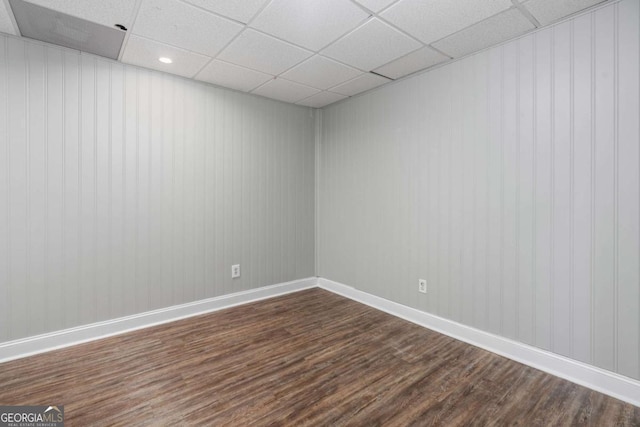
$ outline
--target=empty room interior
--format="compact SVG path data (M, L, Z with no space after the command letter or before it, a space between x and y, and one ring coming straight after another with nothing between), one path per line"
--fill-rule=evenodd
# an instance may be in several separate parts
M392 426L541 425L640 426L640 0L0 0L0 426L86 426L175 425Z

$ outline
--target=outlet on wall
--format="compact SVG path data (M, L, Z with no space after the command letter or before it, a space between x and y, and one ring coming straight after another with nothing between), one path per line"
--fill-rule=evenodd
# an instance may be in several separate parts
M232 279L241 277L240 276L240 265L238 264L236 264L231 266L231 275Z
M423 293L427 293L427 281L424 279L419 279L419 286L418 288L419 292Z

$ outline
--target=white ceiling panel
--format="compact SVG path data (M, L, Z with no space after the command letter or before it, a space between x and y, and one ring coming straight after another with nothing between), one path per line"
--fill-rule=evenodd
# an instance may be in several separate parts
M348 0L273 0L257 17L250 26L298 45L317 51L351 30L368 17L368 14Z
M599 3L603 2L603 0L529 0L527 1L521 1L521 3L542 25L546 25L567 16Z
M9 34L18 35L13 25L10 13L11 13L7 8L4 1L0 0L0 32Z
M348 96L352 96L365 91L384 84L392 80L370 73L366 73L331 89L331 91L337 93Z
M214 60L204 68L196 77L197 80L205 81L210 83L243 91L248 92L254 89L260 85L273 78L273 76L243 67L217 60Z
M346 98L346 96L338 94L331 92L324 91L310 97L297 102L297 104L316 108L320 108Z
M66 14L107 26L112 27L116 24L121 24L128 28L132 25L135 11L136 2L131 0L25 0L31 3Z
M251 18L255 15L266 2L267 0L200 0L186 0L187 2L211 11L244 23L248 23Z
M390 78L395 79L408 75L420 70L425 69L434 65L445 61L450 58L428 47L425 47L398 59L375 70L376 73L381 74Z
M252 93L287 102L294 103L319 92L319 90L303 85L283 79L278 78L268 82L252 92Z
M269 74L277 75L312 55L311 52L249 29L247 29L236 39L220 54L218 58L227 61Z
M242 25L228 19L222 18L177 0L143 0L139 13L132 32L145 37L185 49L210 56L214 56L234 37L244 28Z
M354 0L358 3L362 5L368 9L376 13L380 11L391 4L397 0Z
M180 75L246 92L251 92L280 100L318 108L433 66L506 41L534 29L535 18L544 26L607 0L23 0L29 3L81 19L112 28L116 24L126 25L130 35L121 53L123 62ZM18 34L8 0L0 0L0 32ZM172 58L172 65L157 61L160 56Z
M334 86L353 78L362 73L362 72L319 55L315 55L282 75L287 79L320 89L326 89Z
M428 44L433 42L509 8L513 5L510 0L427 0L400 0L399 2L383 12L381 16L422 41Z
M527 19L516 9L511 9L479 23L433 44L434 47L454 57L460 57L510 39L526 32L534 28L533 24Z
M131 35L127 43L122 59L123 62L188 77L195 75L210 59L209 57L143 38ZM161 57L167 57L172 59L174 63L168 64L162 63L157 59Z
M369 71L421 47L420 43L405 35L378 19L374 18L368 21L357 29L322 51L323 55L333 58L362 70Z

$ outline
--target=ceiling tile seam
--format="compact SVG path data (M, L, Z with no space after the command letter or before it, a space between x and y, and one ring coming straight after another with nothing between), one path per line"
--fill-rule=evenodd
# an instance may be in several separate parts
M346 67L354 69L362 73L366 73L370 71L366 70L365 70L358 67L354 65L348 64L338 59L329 57L318 52L316 55L328 60L335 62ZM306 58L309 59L311 58Z
M297 103L301 102L310 98L321 94L326 92L327 93L335 94L336 95L346 97L344 96L349 97L335 92L332 92L328 90L322 90L322 91L315 94L313 94L295 102ZM317 107L313 107L311 108L315 108Z
M259 89L261 87L270 82L271 80L267 82L266 82L253 90L253 91L248 93L257 96L261 96L270 99L291 104L297 104L297 103L302 101L307 98L309 97L307 96L306 96L302 98L296 99L292 101L284 101L280 99L274 98L254 92L254 91ZM313 96L323 92L319 91L310 96Z
M281 77L280 78L280 75L276 76L272 79L268 80L251 90L250 93L253 93L253 91L257 90L263 86L277 79L278 80L283 80L287 82L296 84L297 85L304 86L308 88L320 91L324 91L325 90L321 89L305 84Z
M194 54L205 57L212 58L211 55L206 54L196 51L179 46L169 43L161 41L138 34L134 33L132 33L133 36L158 44L164 45L173 48L193 54Z
M366 22L373 17L371 16L364 19L356 25L356 27L344 33L339 36L333 41L317 50L310 49L301 45L297 44L293 41L287 40L278 36L270 34L262 30L255 27L250 26L248 23L246 27L265 36L275 39L293 46L315 54L320 54L320 52L339 40L348 35L366 23Z
M426 44L408 33L375 14L367 19L356 27L335 40L323 48L322 50L325 50L331 46L359 29L373 19L377 19L387 25L391 27L395 30L419 43L421 46L411 52L413 52L427 46ZM372 70L365 70L365 72L369 72ZM351 67L357 68L352 65ZM330 58L334 60L334 58Z
M318 49L315 53L319 53L330 46L334 43L346 36L354 30L360 27L373 17L373 15L370 15L361 21L356 24L355 28L348 30L345 32L341 34L332 41Z
M226 61L223 61L219 59L212 59L214 60L237 67L245 69L249 71L260 72L260 73L268 75L270 78L266 81L255 86L252 86L249 90L235 89L227 86L223 86L219 84L206 80L193 77L190 78L194 80L211 84L221 87L228 88L244 93L250 93L254 90L266 83L275 79L277 76L267 73L256 70L243 66ZM209 61L208 64L209 64L213 61Z
M376 14L374 11L369 9L365 6L361 4L355 0L349 0L350 2L359 8L363 11L371 16L375 16ZM397 0L395 1L400 1L398 0Z
M526 7L517 0L511 0L514 6L533 24L536 28L540 28L542 26L541 24Z
M252 17L248 20L247 25L248 26L255 21L255 20L271 3L275 0L269 0L265 2Z
M130 37L133 32L133 29L138 18L141 5L143 0L136 0L136 4L133 11L133 18L131 21L131 26L127 30L117 58L118 61L122 61L122 58L126 49Z
M216 16L218 18L224 19L240 25L245 26L246 23L235 19L204 8L198 5L192 3L188 0L176 0L179 2L188 6L196 9L207 14Z
M363 77L363 75L368 74L373 74L379 77L385 78L389 80L389 82L386 82L382 84L385 85L388 83L396 81L395 80L385 76L375 73L367 72L360 75L354 77L350 79L335 85L325 90L329 92L330 92L337 87L348 84L349 83L359 78ZM354 95L345 95L338 92L332 92L343 96L349 96L347 97L356 96ZM363 92L367 92L369 90L367 90Z
M319 88L311 86L305 83L301 83L281 76L290 71L300 65L307 60L311 59L313 56L302 61L274 77L277 78L281 78L295 83L302 84L309 87L319 90L324 91L329 91L330 88L324 89ZM368 71L363 71L356 67L337 61L332 58L324 57L326 56L318 55L324 58L337 62L342 65L355 69L361 73L351 79L345 81L341 83L335 85L330 87L335 87L346 82L363 75L369 73Z
M18 26L12 9L10 3L9 5L9 0L0 0L4 2L6 10L15 32L17 36L21 36L21 32Z
M308 57L297 63L275 76L275 78L281 78L285 80L300 84L319 90L324 91L329 89L322 89L313 87L306 84L300 83L280 76L286 73L313 57L315 55L311 55L313 56ZM319 54L318 55L341 64L357 70L362 72L358 77L364 74L368 73L368 71L364 71L354 66L345 64L339 61L334 60L333 58L329 58ZM334 87L338 85L332 86Z
M237 64L228 60L225 60L217 58L211 58L213 59L206 64L208 64L214 61L213 60L217 61L247 70L261 73L272 77L273 78L274 78L280 75L276 75L252 68L245 65L243 65Z
M394 78L390 77L375 71L370 71L370 73L390 80L392 81L395 80Z
M421 44L421 48L428 45L422 41L406 31L384 18L380 16L376 15L376 19L377 18L384 23L398 31L404 35L408 37Z
M312 54L293 66L296 66L313 56L316 52L294 43L278 37L272 35L264 32L255 28L251 27L250 28L248 23L243 29L218 52L217 52L215 56L211 57L213 61L213 59L218 59L219 55L225 51L230 45L234 41L242 34L248 29L261 34L262 35L274 39L310 53ZM288 71L294 67L291 67L276 76ZM271 74L261 70L255 70L266 74ZM234 65L241 65L229 61L225 61L233 64ZM208 64L206 64L198 73L202 71ZM250 67L242 66L245 68L249 68ZM210 56L209 54L204 56Z
M562 24L567 21L585 15L593 13L598 10L614 3L618 3L623 0L605 0L602 2L572 14L566 16L550 24L529 30L524 33L504 41L498 43L464 55L459 57L455 57L448 61L436 64L431 67L420 70L406 76L401 77L395 80L391 80L383 85L377 86L359 93L351 95L347 98L337 101L330 105L335 105L346 101L351 98L356 98L373 91L379 90L384 87L390 86L416 76L435 71L437 69L482 53L509 43L514 42L520 39ZM341 83L344 84L354 79ZM510 9L507 9L501 13L505 12ZM335 86L327 90L335 88Z
M374 11L369 9L365 6L361 4L356 0L350 0L352 3L359 7L364 11L374 16L378 17L379 14L385 11L396 4L402 0L395 0L383 8L378 12L374 12Z
M375 69L369 72L376 74L380 74L374 71L391 64L392 63L399 60L409 56L419 50L423 49L424 47L415 50L410 52L404 55L394 59L390 61L375 68ZM448 58L444 62L453 59L453 57L438 49L430 45L425 46L425 47L434 51ZM385 77L394 80L393 78L383 75ZM419 69L415 72L420 71ZM425 69L431 67L426 67ZM433 64L438 65L439 64Z
M272 3L273 0L267 0L262 6L248 21L246 24L242 24L244 27L225 45L208 61L191 77L194 79L210 65L224 50L228 48L230 44L234 42L242 33L244 33L249 26L256 18L268 5ZM230 63L234 65L240 66L239 64L235 64L227 61L223 61ZM260 71L261 73L272 75L269 73L264 73L264 71ZM251 69L247 67L243 68ZM258 71L260 70L253 70Z
M469 29L495 17L501 14L507 13L512 10L517 10L528 22L528 18L514 5L497 13L489 16L483 19L447 35L437 40L432 41L429 45L429 47L434 48L432 45ZM533 30L527 30L527 32L535 30L536 28L531 29Z
M453 56L445 52L440 49L436 48L436 47L429 44L427 47L449 58L449 59L453 59Z

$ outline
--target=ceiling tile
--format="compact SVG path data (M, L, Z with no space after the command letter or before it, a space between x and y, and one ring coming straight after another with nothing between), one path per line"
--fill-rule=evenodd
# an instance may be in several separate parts
M320 108L340 100L346 98L346 96L330 92L324 91L310 97L297 102L297 104L316 108Z
M589 7L604 1L602 0L529 0L520 2L542 25L546 25L550 23Z
M381 14L382 17L415 37L428 44L433 42L509 8L513 5L510 0L466 0L462 1L440 0L401 0Z
M366 71L374 69L395 59L421 47L421 44L379 20L375 18L368 21L357 29L322 51L322 54Z
M236 39L220 54L218 58L230 62L273 75L277 75L312 55L312 53L303 49L249 29L247 29Z
M214 60L204 68L196 77L196 79L223 86L247 92L252 90L269 80L273 78L273 76L243 67L217 60Z
M363 72L318 55L316 55L281 75L287 79L320 89L326 89L334 86L353 78Z
M494 16L433 44L434 47L454 57L460 57L510 39L535 28L517 9L512 9Z
M362 5L368 9L376 13L383 9L392 3L397 0L354 0L358 3Z
M143 0L138 16L133 29L133 33L161 42L210 56L214 56L234 37L244 28L241 24L217 16L176 0Z
M316 89L280 78L277 78L265 84L252 92L252 93L287 102L296 102L308 97L321 91Z
M392 80L370 73L366 73L331 89L331 91L337 93L348 96L352 96L365 91L384 84Z
M375 70L376 73L381 74L392 79L396 79L445 61L450 58L428 47L424 47Z
M5 33L16 35L18 35L13 25L10 13L11 13L7 8L4 1L0 0L0 32Z
M368 14L348 0L274 0L262 11L252 23L251 26L280 38L315 51L319 50L354 28L361 22L368 17Z
M25 0L28 2L79 18L101 24L107 26L112 27L116 24L120 24L130 28L134 17L135 1L127 0Z
M210 59L209 57L143 38L131 35L126 45L122 59L123 62L141 66L187 77L191 77L199 71ZM160 57L168 57L173 60L173 64L166 64L162 63L157 59Z
M186 0L187 2L219 14L247 24L251 18L255 15L266 2L268 0L244 0L240 1L236 0L217 0L213 1L209 0Z

